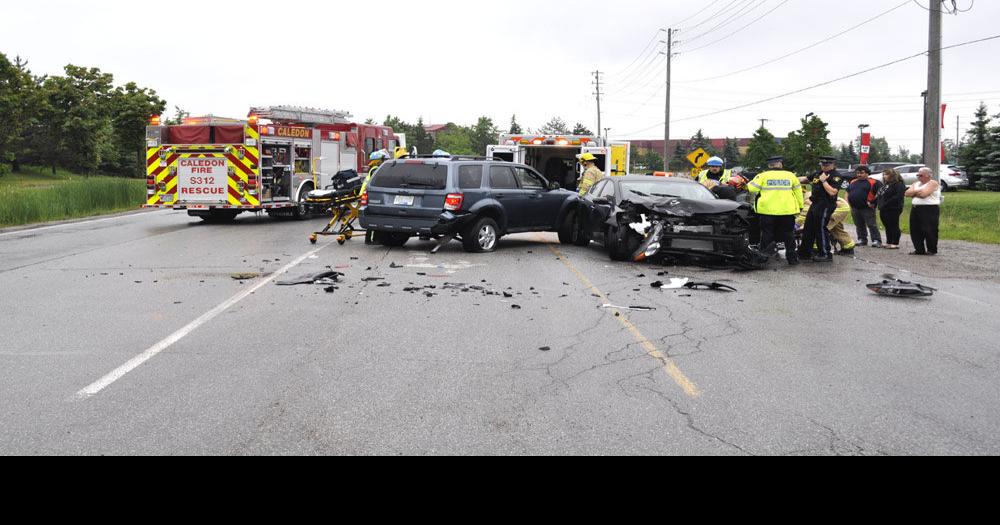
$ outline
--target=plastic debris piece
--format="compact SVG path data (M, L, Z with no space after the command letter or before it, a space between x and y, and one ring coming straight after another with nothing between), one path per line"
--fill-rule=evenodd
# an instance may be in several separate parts
M693 290L705 289L714 291L733 292L738 292L735 288L727 285L715 282L710 283L702 282L687 282L682 287Z
M879 283L866 285L868 289L882 296L903 297L929 297L933 296L937 289L914 283L897 279L887 279Z
M609 304L604 304L599 308L606 309L610 309L632 311L654 311L657 309L652 307L638 306L620 306Z

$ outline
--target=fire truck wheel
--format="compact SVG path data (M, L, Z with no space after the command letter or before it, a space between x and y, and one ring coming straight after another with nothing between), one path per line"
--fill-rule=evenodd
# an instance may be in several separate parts
M312 186L307 184L307 185L303 187L299 193L297 201L299 205L292 210L292 217L297 220L304 220L312 217L306 204L306 199L310 191L312 191Z

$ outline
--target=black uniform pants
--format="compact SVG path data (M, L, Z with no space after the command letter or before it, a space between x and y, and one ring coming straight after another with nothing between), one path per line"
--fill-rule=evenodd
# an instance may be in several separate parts
M819 251L818 256L823 258L832 257L831 238L827 226L835 208L835 204L820 203L814 202L811 206L808 213L799 250L799 255L804 258L808 258L812 256L814 246L818 247Z
M770 256L775 250L775 243L780 242L784 243L786 248L786 258L792 262L797 260L797 256L795 246L794 231L796 215L780 216L759 215L761 234L761 250Z
M940 220L940 206L932 205L914 205L911 211L910 220L911 238L917 254L938 254L938 249L939 228Z

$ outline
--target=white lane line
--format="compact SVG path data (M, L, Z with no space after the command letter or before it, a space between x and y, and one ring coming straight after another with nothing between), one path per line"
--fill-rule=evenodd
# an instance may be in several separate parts
M298 258L276 272L268 278L249 289L236 295L151 347L95 382L76 393L70 401L85 400L95 395L140 366L241 301L327 247L329 243Z
M0 237L15 235L26 235L36 232L59 228L63 228L82 225L85 225L133 217L138 215L151 214L168 211L169 210L157 210L157 211L134 213L130 213L113 217L64 223L55 225L36 228L27 228L15 231L0 233Z

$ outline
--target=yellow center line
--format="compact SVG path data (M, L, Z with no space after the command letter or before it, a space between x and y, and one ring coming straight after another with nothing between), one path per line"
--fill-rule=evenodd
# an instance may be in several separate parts
M697 387L679 368L674 361L661 351L646 337L640 331L623 313L616 318L633 336L649 356L661 362L665 371L690 398L697 398L701 396L701 392ZM611 302L604 293L600 290L555 247L546 241L548 247L579 280L606 303Z

